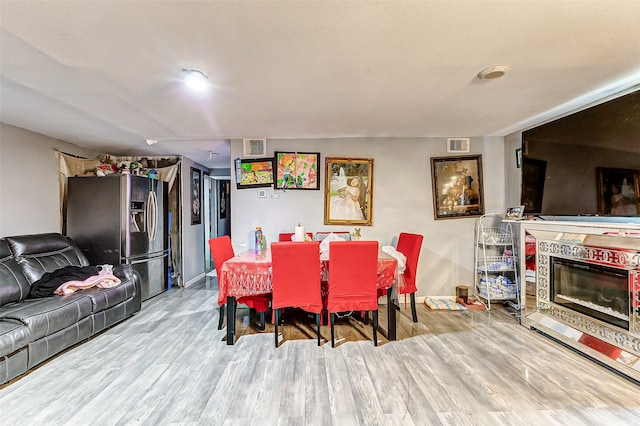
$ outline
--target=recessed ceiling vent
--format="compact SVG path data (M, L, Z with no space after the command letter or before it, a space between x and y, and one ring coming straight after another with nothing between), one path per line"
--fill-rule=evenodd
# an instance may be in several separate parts
M457 153L470 152L470 138L447 138L447 152Z
M243 139L243 152L244 156L249 157L261 157L266 156L266 139Z

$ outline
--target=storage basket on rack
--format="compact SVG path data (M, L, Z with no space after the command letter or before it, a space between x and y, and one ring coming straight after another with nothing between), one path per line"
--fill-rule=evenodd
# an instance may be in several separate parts
M499 276L487 278L483 277L480 282L480 291L479 295L484 298L499 299L509 299L517 297L517 290L516 285L508 278L499 274Z

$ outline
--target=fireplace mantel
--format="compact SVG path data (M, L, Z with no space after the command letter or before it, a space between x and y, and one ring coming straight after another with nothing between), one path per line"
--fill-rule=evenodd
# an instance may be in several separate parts
M626 224L601 222L567 221L525 221L520 223L520 253L531 253L531 246L527 252L527 244L535 244L535 273L530 262L528 271L525 256L521 256L521 324L550 336L635 380L640 382L640 224L634 223ZM608 282L600 283L607 274L615 281L616 301L608 306L609 298L604 292L611 292ZM576 296L558 294L563 280L565 289L569 288Z

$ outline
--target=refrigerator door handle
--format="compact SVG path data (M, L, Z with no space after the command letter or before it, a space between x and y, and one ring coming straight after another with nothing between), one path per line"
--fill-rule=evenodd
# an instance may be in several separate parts
M147 198L147 203L145 213L145 226L148 236L149 240L151 240L151 220L152 192L149 192Z
M158 235L159 215L159 210L158 203L157 192L154 192L154 240L157 239Z
M148 232L148 236L150 241L154 241L157 236L158 224L158 202L157 197L155 192L151 191L148 195L146 215L147 228Z

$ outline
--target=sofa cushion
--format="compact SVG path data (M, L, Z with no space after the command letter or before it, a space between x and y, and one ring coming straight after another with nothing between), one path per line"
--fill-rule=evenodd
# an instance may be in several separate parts
M96 313L112 307L130 298L132 298L135 292L135 286L132 280L126 279L123 278L121 282L118 286L104 289L96 287L88 289L82 290L78 293L83 293L92 300L92 313Z
M18 322L9 320L0 320L0 357L6 356L18 350L27 346L31 339L31 335L29 329L24 325Z
M20 267L10 249L8 242L4 239L0 239L0 306L13 302L17 302L26 298L30 290L30 284L24 276Z
M20 302L7 305L2 307L0 311L0 320L11 320L18 321L27 326L31 334L31 340L34 341L45 336L48 336L74 324L91 315L92 311L93 300L80 292L64 296L52 296L47 298L35 299L28 299Z
M58 233L51 233L47 234L41 234L6 237L14 256L21 267L30 284L41 278L44 273L54 271L68 265L81 266L88 266L89 263L86 258L68 238Z

